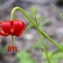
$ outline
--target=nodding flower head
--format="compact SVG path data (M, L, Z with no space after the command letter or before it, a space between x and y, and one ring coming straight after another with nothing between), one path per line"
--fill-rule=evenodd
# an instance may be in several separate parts
M20 20L13 20L11 21L6 21L0 22L0 29L1 27L0 35L5 36L11 35L18 36L22 35L26 27L24 23L25 22L23 22Z
M11 21L4 21L0 22L0 35L5 36L11 35L12 39L12 43L11 41L12 45L10 46L9 44L7 50L9 52L13 51L12 52L16 51L17 53L17 47L13 45L14 43L13 35L14 36L21 36L23 33L26 27L25 23L20 20L13 20Z

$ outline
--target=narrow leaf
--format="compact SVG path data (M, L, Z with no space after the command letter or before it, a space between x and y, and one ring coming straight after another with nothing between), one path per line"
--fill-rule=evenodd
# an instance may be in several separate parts
M30 48L30 50L37 48L41 48L41 45L39 44L33 44Z
M38 21L46 18L44 17L46 16L39 16L41 17L37 18Z
M48 19L47 21L43 22L41 22L39 26L40 28L50 22L49 21Z
M44 40L41 34L40 33L39 40L40 41L42 46L46 48L48 48L48 46L46 45Z
M57 11L60 15L63 20L63 15L58 8L54 5L52 5Z
M59 50L54 51L50 56L50 59L55 55L59 53L63 53Z
M28 24L26 28L25 34L27 31L28 33L28 30L34 25L32 24Z

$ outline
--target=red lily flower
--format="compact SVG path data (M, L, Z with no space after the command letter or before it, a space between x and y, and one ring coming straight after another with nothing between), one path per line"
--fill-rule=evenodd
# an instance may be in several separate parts
M14 36L18 36L22 35L26 27L26 25L24 24L25 23L20 20L13 20L11 21L6 21L0 22L0 26L1 30L0 31L0 35L5 36L11 35ZM11 47L9 44L8 48L8 52L12 52L11 51L13 52L16 51L17 53L17 47L15 46L13 46L13 43Z
M7 34L6 37L7 35L11 35L20 36L22 34L23 34L24 31L26 26L25 26L24 22L23 22L20 20L14 20L10 21L5 21L1 23L2 27L1 25L3 32ZM5 35L3 33L0 35Z

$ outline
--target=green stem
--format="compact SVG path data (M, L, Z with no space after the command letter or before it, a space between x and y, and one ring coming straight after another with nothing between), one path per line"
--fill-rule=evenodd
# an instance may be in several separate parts
M48 53L46 49L47 48L43 48L46 55L46 56L48 63L51 63L49 58Z
M41 44L46 56L48 63L51 63L49 58L48 53L46 49L46 47ZM40 33L38 31L38 33L40 37Z
M39 28L39 32L47 39L59 49L63 52L63 49L52 39L42 30Z
M48 53L45 47L42 45L44 51L47 59L48 63L50 63L50 60L48 56ZM37 22L36 13L35 15L35 20L38 32L39 36L41 36L40 32L39 31L38 20Z
M21 11L28 20L36 27L40 33L52 43L63 52L62 48L54 41L52 41L54 40L50 38L44 31L39 28L38 29L36 23L31 19L21 7L16 7L12 9L14 10L11 11L11 19L13 20L14 19L14 15L15 11L19 10L20 11Z
M26 13L21 7L17 7L13 8L13 10L11 12L11 19L13 20L14 19L14 15L15 11L19 10L20 11L24 14L24 15L32 24L36 26L36 24L34 22Z

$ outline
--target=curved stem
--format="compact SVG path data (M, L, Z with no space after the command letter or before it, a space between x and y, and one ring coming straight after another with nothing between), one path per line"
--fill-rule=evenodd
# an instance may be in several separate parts
M52 39L42 30L38 27L40 26L37 27L36 23L31 19L21 7L17 7L13 8L13 10L11 12L11 20L15 19L14 18L14 15L15 11L19 10L20 11L21 11L28 20L33 24L42 35L46 38L53 44L63 52L62 48Z
M25 18L26 16L27 18L32 24L36 26L36 24L34 22L26 13L21 7L15 7L11 12L11 19L13 20L14 19L14 15L15 11L19 10L20 11L24 14Z

